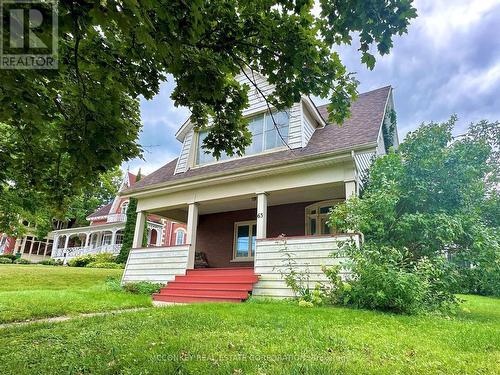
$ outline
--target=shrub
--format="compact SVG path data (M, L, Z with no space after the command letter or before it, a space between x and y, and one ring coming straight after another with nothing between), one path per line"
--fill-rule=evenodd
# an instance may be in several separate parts
M422 258L415 262L411 261L408 255L396 249L388 247L379 248L372 246L365 245L360 249L353 249L350 253L351 262L349 264L352 274L348 281L349 287L345 287L336 295L338 303L364 308L407 314L416 314L434 311L448 312L457 305L457 300L452 292L455 274L450 264L443 257L429 258ZM333 272L329 277L337 277Z
M500 245L497 232L487 229L483 229L481 236L479 245L474 244L472 248L458 253L452 256L452 261L456 264L459 271L459 280L457 292L468 294L468 293L486 295L500 296Z
M72 267L84 267L88 264L94 262L96 262L96 256L94 255L89 255L91 254L87 255L78 256L68 261L68 265Z
M117 257L115 256L110 253L101 253L95 255L95 262L102 263L117 263Z
M4 257L0 257L0 264L11 264L12 262L13 261L9 258Z
M42 265L57 266L63 265L61 260L55 260L50 258L50 259L43 260L39 262L38 263L38 264Z
M123 265L121 264L110 262L90 262L92 263L88 263L85 267L90 268L99 268L118 269L123 268Z
M1 256L0 254L0 258L4 258L12 260L10 261L12 262L17 259L15 255L13 254L2 254Z
M32 262L30 260L22 258L21 258L14 260L13 264L31 264Z
M150 295L154 293L158 293L160 290L164 285L165 284L157 283L152 283L144 281L139 282L127 283L123 286L123 287L125 291L136 294L143 294Z

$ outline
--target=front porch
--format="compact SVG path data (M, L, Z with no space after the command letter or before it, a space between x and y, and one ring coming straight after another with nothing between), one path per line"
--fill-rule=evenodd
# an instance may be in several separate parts
M260 278L253 291L253 295L283 297L291 295L291 291L285 285L280 272L285 266L285 253L289 253L296 261L298 269L308 268L312 276L310 282L322 280L321 265L339 261L328 256L338 247L338 243L353 237L357 241L357 234L333 234L327 223L328 214L331 207L357 192L354 180L340 183L320 185L303 188L280 190L269 192L261 192L251 195L231 197L225 199L201 200L180 206L165 207L153 210L139 212L134 239L134 248L130 255L124 275L123 282L142 280L166 283L175 279L175 283L189 270L201 267L197 260L203 256L209 268L220 269L244 269L253 268ZM149 213L187 224L187 240L184 246L164 247L153 249L140 248L144 219Z

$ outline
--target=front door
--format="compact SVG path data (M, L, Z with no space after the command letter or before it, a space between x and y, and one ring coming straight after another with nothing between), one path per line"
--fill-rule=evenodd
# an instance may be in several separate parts
M256 242L256 221L247 221L245 222L236 222L234 229L234 240L233 257L233 261L253 261L254 257L255 248Z

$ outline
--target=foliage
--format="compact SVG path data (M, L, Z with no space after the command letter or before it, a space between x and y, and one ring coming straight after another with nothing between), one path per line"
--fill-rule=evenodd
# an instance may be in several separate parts
M2 254L1 256L0 254L0 259L3 258L7 258L11 260L12 261L16 260L18 258L13 254Z
M450 269L450 265L442 258L422 258L415 262L408 260L411 258L393 248L379 248L364 245L362 249L354 249L349 254L351 261L350 269L351 273L348 289L344 289L343 304L364 308L408 314L426 313L432 311L449 312L456 306L458 301L450 292L450 283L453 283L453 273Z
M9 258L4 257L0 257L0 264L9 264L13 263L13 260Z
M279 267L278 271L288 287L290 287L302 306L319 305L323 303L324 287L323 283L314 283L314 287L311 287L310 274L307 268L303 271L299 271L297 265L296 261L287 250L286 239L281 250L283 257L283 266Z
M386 113L382 127L382 131L383 135L384 145L386 153L389 152L390 148L394 146L394 137L397 130L397 119L396 112L392 109Z
M64 207L57 210L52 209L53 197L36 194L31 190L22 196L8 187L3 187L0 181L0 230L13 236L20 237L27 233L28 228L22 224L21 218L31 224L31 230L35 230L37 237L45 237L47 233L53 230L53 220L73 221L78 225L87 225L86 217L98 208L112 200L117 193L122 177L122 173L119 167L115 167L106 172L99 175L97 182L91 185L86 185L77 191L74 196L65 199Z
M109 253L101 253L99 254L90 254L79 256L73 258L68 261L68 265L72 267L85 267L91 263L116 263L118 258Z
M376 59L371 53L375 48L381 56L390 52L393 37L407 32L409 21L417 16L411 0L372 0L368 8L363 0L354 0L348 3L326 0L320 2L320 12L313 11L313 1L179 1L109 1L58 2L58 69L39 70L21 69L3 70L0 91L0 189L2 215L16 214L52 217L54 209L62 216L71 200L96 183L100 174L143 154L137 141L141 128L138 97L150 99L159 92L160 82L171 77L177 83L172 96L176 106L190 107L192 122L198 127L206 127L210 118L214 120L204 145L216 155L242 153L251 140L242 112L248 104L248 94L253 85L242 85L234 78L243 68L252 81L255 73L267 76L275 91L265 99L279 109L287 108L303 94L330 98L330 121L341 124L349 114L350 100L355 96L357 83L332 49L333 45L351 45L353 32L359 34L359 49L362 62L372 69ZM46 20L51 18L50 2L41 2L37 5ZM47 42L51 37L43 27L37 29L37 36ZM15 225L12 215L7 221Z
M64 263L60 260L56 260L51 258L50 259L46 259L39 262L37 264L43 265L56 266L60 266Z
M498 259L499 255L497 222L491 213L498 209L498 192L499 180L498 171L500 139L498 130L500 124L483 121L472 125L463 136L454 139L451 134L457 118L453 117L447 122L424 124L414 132L410 133L397 150L375 160L370 172L368 183L361 198L353 198L335 208L329 222L339 231L353 230L365 234L365 248L397 251L407 264L419 265L425 258L434 265L446 253L460 268L460 273L470 280L470 274L480 274L486 277L482 281L476 278L478 285L466 288L468 291L477 290L486 293L485 283L498 280ZM469 271L463 267L464 261L478 271ZM492 287L488 292L492 292L497 287ZM449 294L453 287L450 283ZM417 273L417 267L411 273Z
M477 241L469 248L452 256L452 262L459 267L460 273L458 291L464 293L469 293L500 296L500 247L498 229L486 228L478 228L476 235L476 239L483 237L482 241Z
M124 284L123 287L124 290L130 293L137 294L141 294L150 295L154 293L158 293L163 286L164 288L164 284L158 283L154 283L143 281L139 281L141 282L133 282Z
M23 258L19 258L13 261L14 264L23 264L23 265L27 264L31 264L32 262L30 260Z
M127 217L123 234L122 244L120 250L117 260L120 263L127 263L129 253L132 248L137 217L137 199L130 197L128 207L126 214ZM140 169L136 177L136 182L140 181L142 177ZM148 225L145 223L145 227Z
M75 220L75 225L87 225L88 223L86 218L98 208L112 201L117 194L123 179L123 173L118 166L100 175L99 176L97 183L87 187L68 204L69 209L65 212L66 220Z
M99 262L95 261L97 262L92 262L87 264L85 267L92 268L100 268L115 269L119 269L123 268L123 264L121 264L113 262Z

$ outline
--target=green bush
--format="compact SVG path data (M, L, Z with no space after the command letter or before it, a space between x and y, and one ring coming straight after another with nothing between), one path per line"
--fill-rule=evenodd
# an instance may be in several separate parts
M349 267L352 273L351 278L347 282L349 286L338 289L337 301L342 304L363 308L406 314L416 314L436 311L446 313L456 307L458 301L452 292L454 286L456 274L453 267L443 257L429 258L423 258L413 263L408 255L393 248L386 247L378 248L371 246L365 245L360 249L354 249L349 252L350 260ZM332 274L328 277L337 279L338 275Z
M13 264L31 264L32 262L30 260L22 258L21 258L14 260Z
M90 262L92 263L88 263L85 267L90 268L99 268L118 269L123 268L123 265L121 264L110 262Z
M0 264L11 264L12 262L12 260L8 258L4 257L0 257Z
M12 262L17 259L15 255L13 254L2 254L1 256L0 254L0 258L6 258L11 260L11 262Z
M62 265L62 261L60 260L55 260L51 258L49 259L43 260L39 262L38 263L38 264L43 265L55 266L59 266Z
M105 281L107 287L112 291L123 291L121 284L121 280L119 277L113 276L108 276Z
M150 295L154 293L158 293L163 286L164 288L164 284L158 283L152 283L144 281L139 282L127 283L123 286L123 287L125 291L136 294L143 294Z
M459 274L459 284L456 292L467 294L474 294L500 296L500 245L497 231L490 229L478 228L477 233L481 241L477 241L468 250L457 253L452 256L452 261L457 267Z
M72 267L86 267L90 263L116 263L116 257L109 253L102 253L100 254L91 254L79 256L72 259L68 261L68 265ZM119 267L104 267L107 268L121 268Z
M109 253L101 253L95 255L95 262L102 263L117 263L117 257Z
M74 258L69 260L67 264L72 267L84 267L88 264L94 262L96 262L96 258L95 255L81 255L83 256L78 256Z

